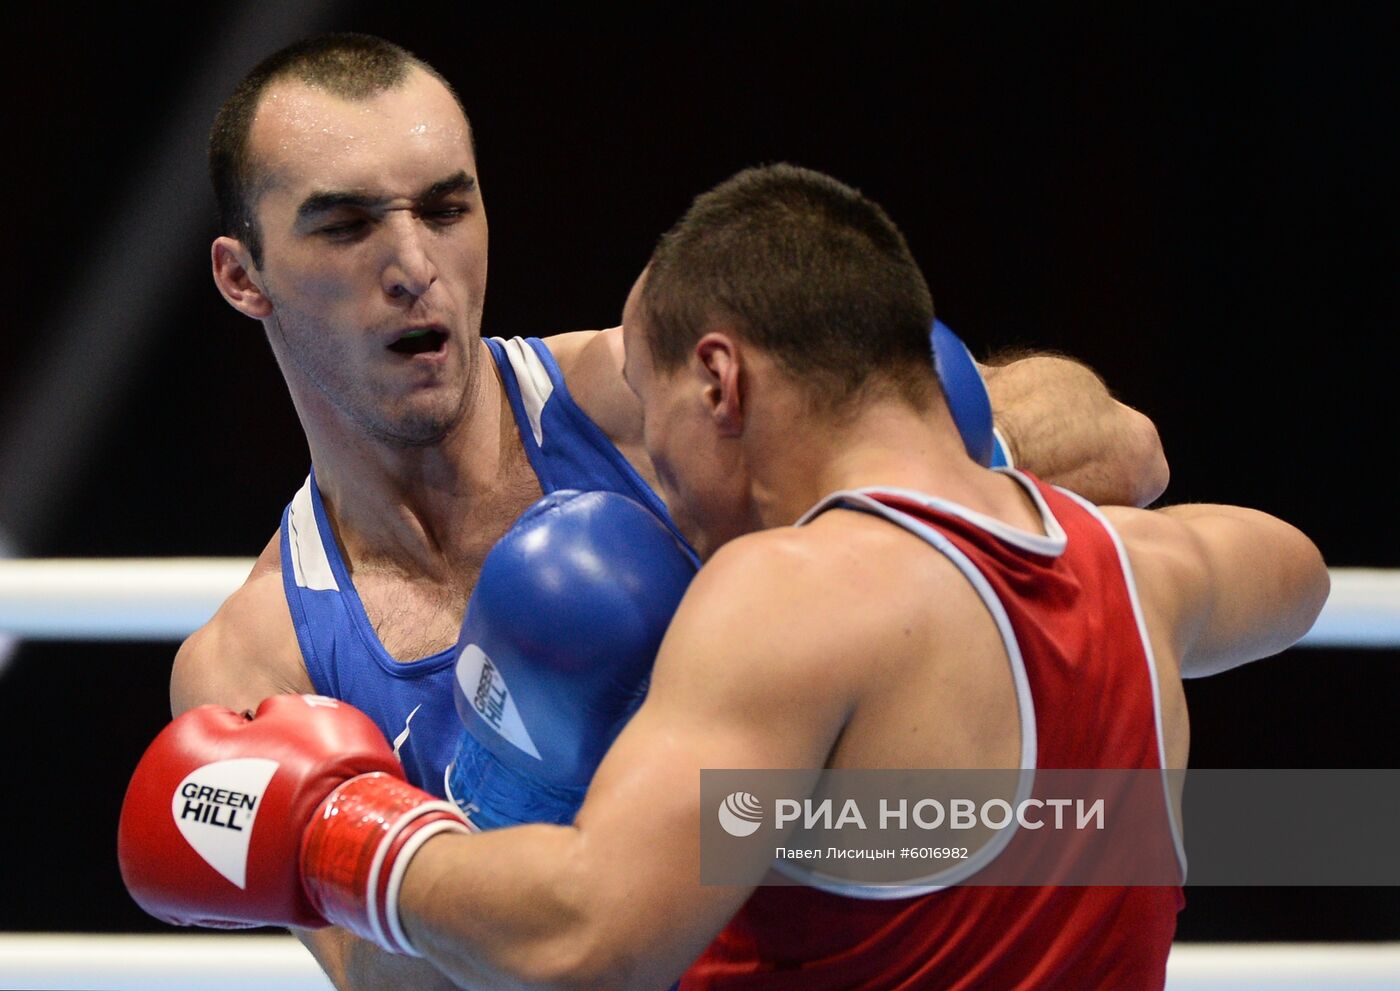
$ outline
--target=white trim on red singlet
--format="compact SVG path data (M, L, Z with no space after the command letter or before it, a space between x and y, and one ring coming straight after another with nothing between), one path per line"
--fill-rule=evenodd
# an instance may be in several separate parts
M1140 638L1146 658L1152 694L1158 752L1166 807L1178 862L1184 883L1187 867L1187 861L1182 831L1176 814L1168 771L1158 670L1154 651L1149 636L1136 585L1134 574L1125 546L1115 528L1096 506L1077 494L1057 486L1057 490L1079 503L1102 525L1115 546L1133 610Z

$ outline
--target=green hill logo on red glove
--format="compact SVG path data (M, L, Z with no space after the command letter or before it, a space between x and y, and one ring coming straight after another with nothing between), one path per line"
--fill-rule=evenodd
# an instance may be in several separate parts
M264 758L237 758L210 763L194 770L181 781L172 798L171 811L181 835L208 864L240 889L246 888L246 870L250 839L262 796L278 767L278 761Z
M215 705L198 706L173 719L146 749L129 783L118 827L118 858L124 883L141 908L167 923L224 929L272 925L310 929L337 923L395 953L414 953L397 919L397 898L404 867L423 843L443 832L469 830L456 808L401 780L402 770L380 728L354 706L311 695L279 695L263 700L255 711L238 712Z

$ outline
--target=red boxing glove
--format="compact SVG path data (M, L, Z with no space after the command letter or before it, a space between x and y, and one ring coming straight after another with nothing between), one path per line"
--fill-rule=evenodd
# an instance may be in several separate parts
M397 891L409 860L424 840L446 829L467 831L455 807L401 781L401 768L379 730L368 717L351 706L322 697L286 695L266 699L252 716L215 706L199 706L171 722L147 749L128 787L119 825L119 862L127 889L146 912L172 924L227 928L273 925L313 928L338 923L396 953L412 953L397 920Z

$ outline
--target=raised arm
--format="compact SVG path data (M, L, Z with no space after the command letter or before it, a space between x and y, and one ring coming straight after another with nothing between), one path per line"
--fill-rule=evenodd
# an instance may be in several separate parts
M1160 496L1168 483L1168 467L1156 429L1150 418L1115 400L1100 377L1085 365L1066 357L1037 354L980 366L991 399L996 427L1006 441L1015 464L1050 482L1069 488L1095 503L1107 505L1145 506Z
M1182 677L1203 677L1275 654L1294 644L1310 629L1327 598L1330 582L1324 559L1310 539L1290 525L1265 513L1229 505L1187 504L1149 512L1119 509L1105 511L1122 535L1137 577L1139 593L1149 624L1166 636L1179 659Z

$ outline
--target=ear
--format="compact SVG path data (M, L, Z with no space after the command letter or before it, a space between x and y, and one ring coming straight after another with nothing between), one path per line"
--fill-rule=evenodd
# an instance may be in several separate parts
M255 319L262 319L269 316L273 309L271 302L254 280L255 267L245 246L239 240L226 236L220 236L214 240L211 249L212 274L217 288L229 304L245 315Z
M703 395L711 417L723 436L736 436L742 432L744 420L742 357L740 346L736 338L721 331L713 331L706 334L697 342L694 353L704 380Z

